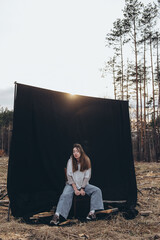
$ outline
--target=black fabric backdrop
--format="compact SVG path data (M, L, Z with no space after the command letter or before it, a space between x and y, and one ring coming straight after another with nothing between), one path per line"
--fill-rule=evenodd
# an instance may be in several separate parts
M24 216L31 215L37 212L49 210L54 205L56 205L65 184L64 168L72 152L73 143L80 143L91 160L92 166L92 175L90 183L95 185L101 188L104 200L127 200L128 205L136 206L137 197L137 190L132 151L128 105L128 101L121 101L74 95L29 86L20 84L15 85L16 90L14 108L13 130L11 144L8 171L8 192L13 216Z

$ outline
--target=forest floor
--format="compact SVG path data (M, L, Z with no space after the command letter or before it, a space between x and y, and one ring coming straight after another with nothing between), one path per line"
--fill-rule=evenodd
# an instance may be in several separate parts
M138 203L136 208L139 213L134 219L126 220L123 216L122 212L118 212L117 214L112 214L104 219L91 222L82 222L75 220L67 225L56 227L51 227L48 225L43 223L35 224L27 224L20 219L16 219L12 216L10 216L10 222L7 221L8 204L4 203L0 205L0 240L45 240L84 239L115 240L119 239L136 240L151 240L160 239L160 163L135 163L136 174L138 190ZM4 157L0 157L0 196L4 195L6 191L8 158ZM2 200L7 200L7 195L6 197Z

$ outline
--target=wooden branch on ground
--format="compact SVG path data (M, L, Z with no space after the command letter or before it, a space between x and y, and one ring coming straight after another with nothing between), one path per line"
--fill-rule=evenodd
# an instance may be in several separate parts
M103 200L104 203L126 203L128 201L124 200L114 201L110 200Z
M154 190L152 189L160 191L160 188L156 187L145 187L141 189L144 190Z
M38 219L42 217L48 217L53 216L54 212L52 211L48 212L44 212L36 214L29 218L32 219Z
M0 200L0 204L9 203L9 200Z
M150 216L148 215L154 213L151 211L141 211L140 214L142 216Z
M67 224L71 222L72 220L71 219L67 219L66 221L60 223L59 226L62 226Z
M111 209L103 210L95 212L96 214L100 214L103 213L107 214L115 212L119 211L118 210L118 208L113 208Z

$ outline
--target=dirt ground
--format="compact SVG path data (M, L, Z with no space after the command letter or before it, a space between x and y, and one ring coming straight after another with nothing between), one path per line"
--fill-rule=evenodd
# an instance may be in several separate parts
M122 212L118 212L117 214L112 214L104 219L91 222L82 222L75 220L71 223L67 225L59 227L51 227L46 224L28 224L19 219L14 219L11 215L9 223L7 220L8 203L0 203L0 240L37 240L41 239L46 240L82 239L113 240L121 239L134 240L151 240L160 239L160 163L135 163L136 174L138 189L138 203L136 208L139 212L135 218L127 221L123 216ZM0 198L5 195L6 189L8 158L2 157L0 160ZM2 200L7 200L7 195L6 197Z

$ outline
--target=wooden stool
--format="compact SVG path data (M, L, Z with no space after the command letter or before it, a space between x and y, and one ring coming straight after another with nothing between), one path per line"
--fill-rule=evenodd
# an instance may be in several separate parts
M72 207L69 215L72 216L74 216L74 218L79 218L77 217L81 218L86 217L90 209L90 195L89 197L86 193L83 197L82 195L78 196L77 197L74 193ZM65 179L66 183L68 181L67 176L67 168L64 168Z
M83 197L82 195L78 196L77 197L74 193L73 202L73 214L74 218L85 218L89 212L90 210L90 195L89 197L86 193Z

